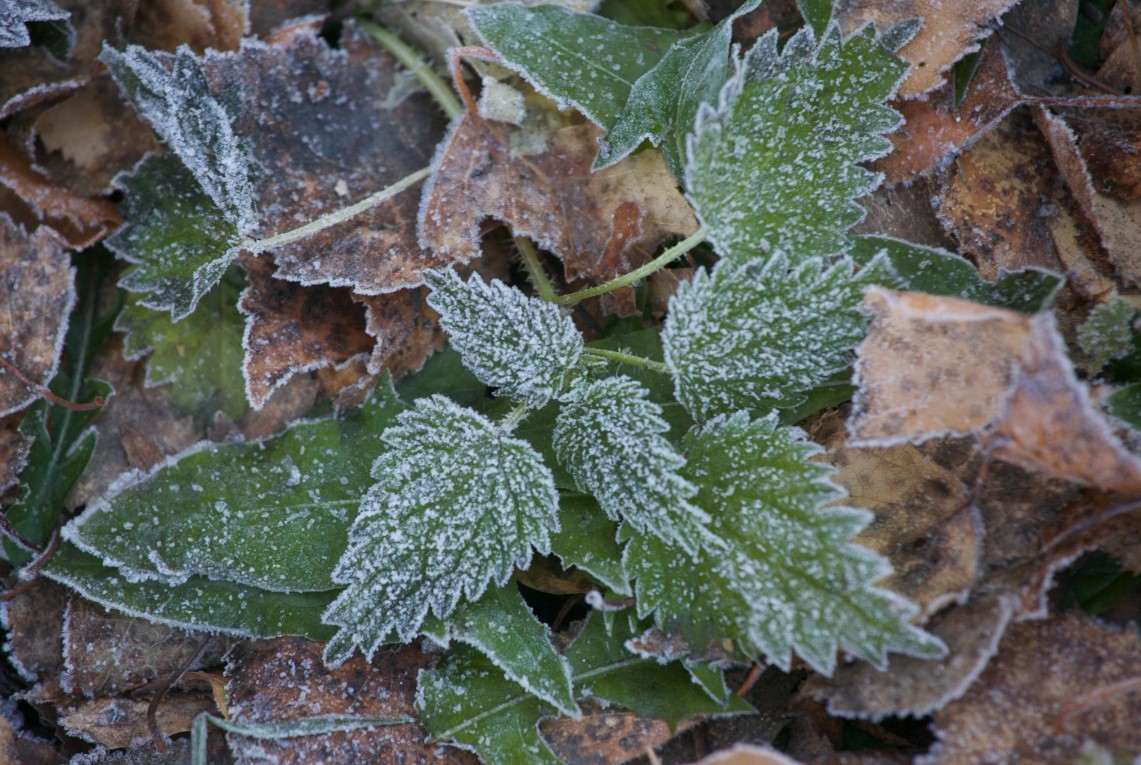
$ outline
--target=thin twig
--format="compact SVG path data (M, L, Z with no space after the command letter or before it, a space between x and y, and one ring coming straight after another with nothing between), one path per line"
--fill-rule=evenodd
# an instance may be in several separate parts
M450 68L455 88L460 95L469 113L478 116L478 107L462 76L461 60L464 56L494 63L500 62L498 56L490 49L478 47L457 47L449 50Z
M25 538L15 527L11 521L6 515L0 514L0 532L7 536L13 541L27 552L37 554L41 552L42 547Z
M38 583L39 579L34 579L23 582L1 593L0 594L0 602L11 600L28 591Z
M37 395L47 400L51 403L76 412L90 411L101 408L105 403L103 397L97 395L91 402L83 403L76 403L65 399L57 395L45 386L39 384L25 376L20 370L5 359L0 356L0 366L13 376L22 384Z
M193 664L200 660L212 638L206 637L200 643L194 654L186 661L158 687L147 709L146 718L147 725L156 747L160 753L166 753L168 749L166 738L159 727L157 721L157 709L159 704L170 689L177 683Z
M1065 735L1068 721L1074 715L1127 693L1141 689L1141 676L1135 676L1124 680L1102 686L1078 698L1071 704L1060 711L1054 719L1054 729L1060 735Z
M31 581L37 578L42 567L48 563L60 547L61 539L61 524L58 520L47 544L31 561L20 570L18 575L20 579Z

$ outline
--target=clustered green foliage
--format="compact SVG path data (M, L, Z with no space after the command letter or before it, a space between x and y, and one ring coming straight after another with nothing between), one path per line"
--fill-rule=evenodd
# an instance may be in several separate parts
M871 520L864 510L834 505L842 495L796 422L834 398L868 320L857 310L867 284L908 285L1034 311L1053 294L1058 279L1040 272L1011 273L995 286L981 281L967 262L942 251L847 233L861 213L854 201L879 180L859 164L883 154L898 117L887 105L905 68L893 54L908 30L877 38L869 27L843 41L818 2L802 2L813 24L783 44L768 34L744 54L731 47L732 19L760 4L755 0L705 32L641 28L559 8L499 4L473 8L468 15L489 48L536 89L609 130L596 166L610 166L648 142L664 151L720 260L677 291L661 329L617 325L600 341L586 343L565 309L500 282L435 270L423 275L452 347L396 386L386 378L361 407L293 426L266 442L201 445L121 485L66 526L63 547L45 573L99 602L155 621L253 636L300 634L327 641L328 663L423 635L452 649L422 680L417 709L432 735L476 747L488 763L557 762L536 727L543 715L578 713L580 699L600 699L676 723L692 715L739 712L747 707L729 694L708 653L789 667L795 653L817 671L831 673L839 650L883 666L889 651L933 657L945 650L937 639L907 622L913 607L875 584L890 570L885 559L849 541ZM256 173L224 99L210 95L195 57L131 49L102 56L115 79L171 150L125 178L127 222L109 245L132 264L120 285L139 292L119 321L139 354L183 326L205 309L230 316L235 287L222 280L241 243L258 225L249 190ZM512 577L539 552L581 568L612 595L633 595L637 608L593 614L561 652L522 599ZM683 636L694 650L689 660L663 663L633 654L626 644L653 626ZM186 386L187 363L156 351L150 375ZM232 382L221 379L192 395L232 402ZM207 294L224 296L217 309L202 303ZM58 438L78 438L79 420Z

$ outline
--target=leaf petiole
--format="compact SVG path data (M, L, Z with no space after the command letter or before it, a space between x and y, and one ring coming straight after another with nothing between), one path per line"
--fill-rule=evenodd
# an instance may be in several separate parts
M291 243L329 228L388 200L426 178L432 171L432 167L425 167L350 206L336 210L297 228L261 240L247 239L240 244L241 248L255 255Z
M666 364L623 352L603 349L587 348L582 352L587 355L619 363L648 369L657 372L669 374L670 370Z
M376 23L366 20L358 20L358 24L370 34L374 40L389 52L402 64L415 75L433 97L449 119L454 119L463 113L464 109L449 86L415 51L396 35Z
M663 254L646 264L628 273L607 282L566 295L555 297L552 302L561 305L573 305L588 298L608 293L646 277L707 240L706 228L702 227L688 237L667 250Z
M525 267L534 285L539 297L543 300L549 302L555 302L558 297L550 280L547 276L539 259L536 249L527 238L516 236L513 240L520 253Z

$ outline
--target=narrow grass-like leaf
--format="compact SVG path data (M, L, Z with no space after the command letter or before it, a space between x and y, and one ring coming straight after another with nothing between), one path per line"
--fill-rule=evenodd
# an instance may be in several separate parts
M341 628L326 650L326 660L334 664L344 661L359 645L369 657L393 629L404 642L416 635L429 611L447 619L461 598L477 600L490 584L503 585L516 567L528 567L534 547L545 554L550 551L550 534L558 529L557 496L552 476L530 444L509 436L488 419L439 395L420 400L380 437L387 449L372 467L376 483L361 503L360 514L349 535L349 547L336 567L334 580L348 587L325 613L325 620Z
M890 281L890 271L884 258L876 259L855 275L850 260L825 269L820 259L808 259L790 270L787 256L778 253L765 261L757 259L743 263L723 260L710 272L699 270L690 284L682 284L672 299L662 338L667 361L675 378L677 397L698 421L718 415L744 409L759 414L799 403L805 394L848 366L854 349L863 336L869 319L858 311L865 287Z
M486 285L478 274L473 274L465 284L454 271L426 271L423 278L432 291L427 303L441 315L440 324L448 332L451 344L460 353L465 365L485 384L499 389L499 394L523 402L534 408L541 407L561 392L567 372L576 364L583 350L583 340L569 316L563 315L558 306L523 294L495 279Z
M233 106L211 94L199 60L188 47L183 46L174 54L149 50L131 44L122 52L106 46L100 57L128 100L187 168L199 186L220 210L223 216L243 234L251 233L257 223L253 200L254 158L232 129Z
M156 310L168 310L175 321L188 316L199 302L221 279L237 255L241 236L238 228L206 194L176 157L165 156L145 158L130 175L120 176L115 180L124 190L124 223L107 241L108 248L132 264L123 274L119 285L129 291L150 293L141 299L141 304Z
M661 417L661 408L649 399L646 389L633 379L619 375L594 381L579 381L565 397L556 422L553 441L559 460L567 467L581 490L592 494L610 519L627 522L636 531L674 541L688 551L698 550L707 539L703 530L709 516L690 502L697 489L678 473L686 461L662 435L669 427Z
M657 63L673 44L688 37L688 33L675 30L627 26L592 14L580 14L556 5L529 7L514 2L470 7L466 14L486 45L496 52L504 64L521 74L536 90L552 99L562 108L573 106L602 128L612 127L624 109L634 83Z
M537 619L523 599L515 583L511 582L504 587L493 588L477 601L460 606L448 621L440 624L437 630L425 628L427 636L445 646L452 638L475 648L504 672L505 676L538 698L557 707L561 713L575 716L580 713L574 699L569 664L553 647L547 627Z
M689 196L718 253L731 260L744 261L757 257L766 248L785 252L796 261L843 252L847 245L847 229L863 217L863 209L852 200L873 190L880 178L858 164L889 152L891 144L882 134L896 126L901 117L883 103L893 95L906 67L877 41L870 26L841 43L838 28L831 26L818 45L809 29L800 30L778 53L776 29L762 37L742 60L716 100L702 107L688 149L685 175Z
M688 458L684 475L701 489L695 501L713 517L711 530L725 542L727 550L703 550L695 561L687 558L682 551L651 536L636 537L627 544L626 566L635 578L639 613L653 616L662 629L679 631L697 650L723 646L728 638L739 657L753 659L763 655L774 664L788 670L794 649L812 668L829 675L835 667L837 648L883 667L888 650L933 658L946 651L939 640L906 622L916 609L908 602L873 585L891 570L885 559L848 541L871 520L866 510L821 506L843 494L829 479L829 466L808 460L821 449L806 440L798 429L778 426L775 416L753 420L745 412L715 418L690 434L683 444Z
M361 498L370 484L370 467L386 446L376 438L404 407L388 383L383 383L364 406L325 420L295 424L281 435L262 442L230 444L202 443L175 457L146 476L137 476L68 524L63 535L83 550L99 556L133 579L148 578L178 582L195 575L284 592L327 590L337 588L331 574L345 546Z

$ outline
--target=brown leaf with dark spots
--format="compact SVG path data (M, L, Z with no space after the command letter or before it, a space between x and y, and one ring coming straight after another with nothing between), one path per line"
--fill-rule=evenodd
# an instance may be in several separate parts
M66 704L61 707L60 724L71 735L111 749L120 749L149 742L152 738L147 722L148 700L136 700L118 697L78 701L75 705ZM216 713L216 705L210 691L172 691L165 695L156 710L156 721L161 732L168 737L188 732L195 717L204 712Z
M956 106L954 82L948 82L932 93L924 100L901 100L893 104L904 118L904 123L888 137L894 146L892 152L873 164L874 169L884 173L887 184L907 183L944 165L995 125L1022 100L1011 83L1005 60L998 45L990 44L985 46L962 103Z
M419 370L430 355L444 346L445 336L438 323L438 315L425 303L427 288L417 288L384 295L370 296L357 295L353 298L365 306L366 333L376 340L366 368L371 375L387 370L394 376Z
M1102 624L1080 611L1070 611L1043 621L1014 625L1007 631L997 655L967 694L934 714L934 728L938 740L928 755L918 760L926 765L954 765L984 762L1077 762L1083 742L1092 741L1113 750L1135 753L1141 750L1141 693L1114 695L1095 703L1098 692L1115 683L1141 676L1141 640L1134 625L1122 628Z
M342 366L371 352L375 341L365 333L364 313L347 289L322 286L305 287L273 277L274 264L271 257L243 258L242 263L247 273L248 285L239 302L239 310L247 316L245 339L246 352L243 367L248 398L254 409L260 409L273 391L293 376L327 366Z
M333 671L322 663L322 644L291 636L267 641L250 641L237 644L229 655L227 665L229 710L236 721L259 723L288 721L323 715L384 716L415 716L414 700L417 674L429 661L417 645L381 648L369 664L358 654ZM281 765L319 762L325 765L354 765L371 762L430 763L474 765L477 761L470 753L426 741L426 734L419 724L411 723L368 730L336 733L278 741L256 741L233 735L230 743L238 763L260 762L269 759Z
M0 211L0 291L5 297L0 304L0 375L0 416L22 409L40 397L27 383L44 386L50 382L58 367L69 314L75 302L74 272L68 255L51 232L42 227L30 235Z
M153 623L105 609L81 598L72 598L66 611L63 634L63 653L66 670L61 677L61 685L64 691L91 698L118 695L133 687L166 677L183 669L185 663L195 655L204 639L208 641L206 650L195 665L185 668L191 670L218 664L232 641L224 636L194 635L173 627Z
M1133 496L1141 494L1141 460L1127 452L1092 404L1086 387L1076 379L1050 313L1030 317L957 299L871 288L863 304L873 318L868 334L857 350L855 412L849 421L850 445L883 446L906 442L921 442L940 435L977 435L989 446L990 455L1052 477Z
M37 579L28 590L7 601L4 623L7 633L7 640L4 646L10 663L25 680L33 682L55 680L63 668L61 634L69 591L62 586L44 579Z
M833 15L846 35L871 21L881 33L901 22L917 18L922 20L922 26L914 38L896 53L914 66L900 88L900 95L907 98L919 96L940 86L951 66L962 57L976 50L980 42L991 33L990 25L1016 4L1018 0L897 0L891 3L880 0L839 0L835 3Z
M542 736L551 750L568 765L615 765L659 746L673 737L669 726L659 718L644 717L628 711L602 708L585 702L582 706L582 718L577 720L567 717L560 717L540 722L539 727Z
M306 23L277 36L273 45L247 44L239 52L205 57L203 67L213 92L240 87L242 112L235 129L258 138L252 154L266 172L255 185L255 199L262 225L257 234L263 238L286 231L362 199L427 166L443 129L435 103L424 93L389 99L398 89L396 60L370 43L350 23L344 28L339 49L333 50L319 37L320 23ZM452 260L423 253L416 241L417 193L412 189L335 226L274 250L278 277L301 283L351 287L361 294L382 294L419 284L422 269L446 266Z
M882 672L866 662L852 662L841 665L830 679L817 675L809 679L802 690L806 694L826 702L829 713L844 717L878 720L893 715L924 716L963 696L997 651L999 642L1012 618L1013 606L1006 598L979 598L965 605L952 608L936 616L924 628L940 638L948 647L948 656L935 662L904 656L892 656L888 671Z
M1086 116L1081 113L1072 113L1064 116L1066 122L1076 136L1078 149L1086 165L1097 192L1125 200L1141 197L1141 133L1135 124L1129 124L1113 118L1124 115L1105 115L1103 120L1094 115Z
M506 223L514 235L531 238L542 248L562 259L567 280L602 281L640 262L670 236L691 234L698 227L691 208L682 197L663 157L657 151L645 151L611 168L593 174L590 169L602 131L593 125L569 123L570 118L531 102L525 122L519 127L465 114L453 128L436 161L436 170L425 191L420 226L421 243L438 254L463 263L478 256L481 225L488 217Z

